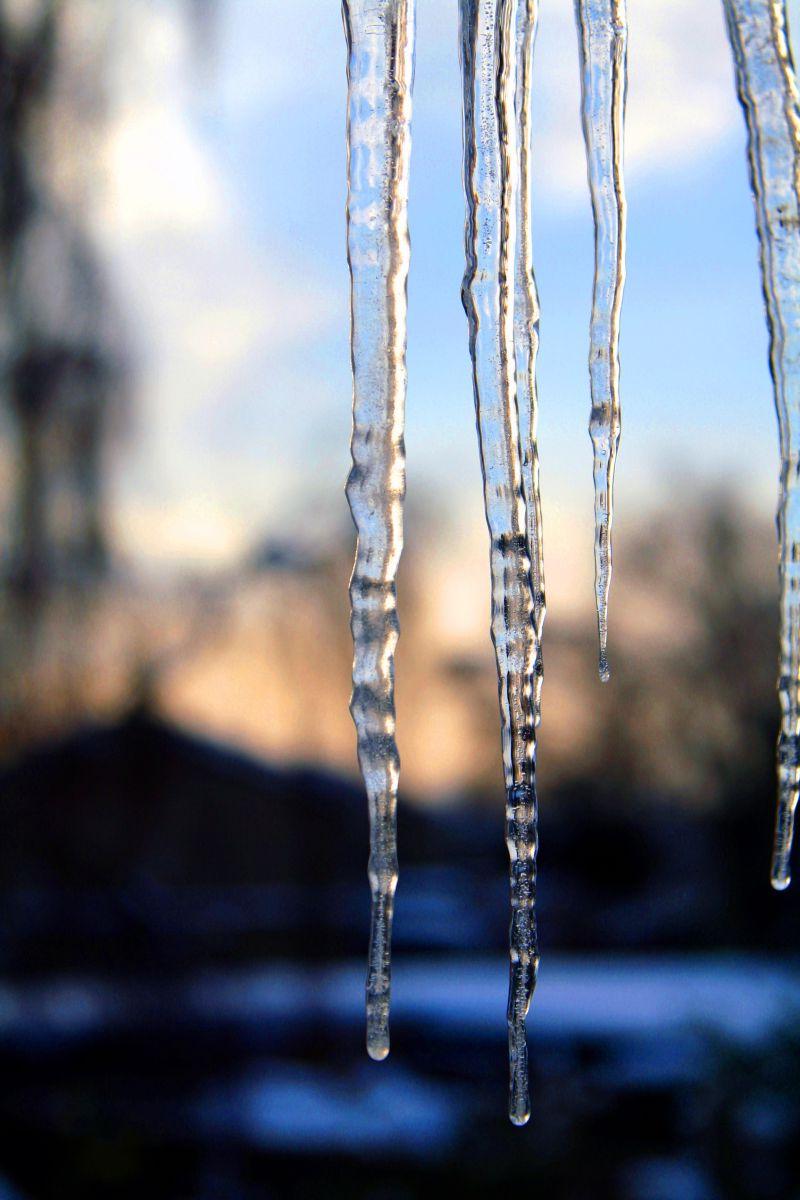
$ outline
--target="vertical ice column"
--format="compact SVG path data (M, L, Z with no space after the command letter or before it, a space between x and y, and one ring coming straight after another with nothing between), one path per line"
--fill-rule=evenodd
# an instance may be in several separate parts
M534 604L534 622L537 648L534 681L534 713L537 726L541 717L541 696L543 676L542 637L546 608L538 447L537 440L538 406L536 367L539 339L539 303L533 267L532 211L531 102L533 59L539 0L518 0L516 23L516 90L515 101L519 171L517 195L517 240L515 260L514 336L515 342L515 369L523 483L527 512L528 543Z
M370 826L369 878L372 904L366 999L368 1053L378 1061L388 1055L393 904L397 880L396 808L400 760L395 739L394 657L399 631L396 607L396 575L403 542L403 508L405 489L404 412L405 407L407 286L410 252L407 215L416 0L342 0L348 57L347 160L347 248L351 279L351 350L353 382L352 466L345 489L357 532L357 549L350 590L354 660L351 711L357 732L358 756L368 798Z
M790 48L784 0L723 0L734 61L737 87L748 130L748 155L760 248L761 270L769 331L769 356L779 428L781 464L778 514L780 600L780 660L778 686L782 723L777 748L778 801L771 878L774 888L784 890L790 882L790 859L800 778L798 751L800 744L800 461L800 117L797 82Z
M506 796L506 838L510 857L511 913L508 1018L510 1071L509 1116L516 1125L529 1119L528 1069L525 1021L536 982L538 955L535 916L536 831L534 677L537 653L515 377L514 293L519 173L515 103L517 60L517 0L460 0L460 46L464 96L464 179L467 207L465 236L466 264L462 295L468 323L486 516L490 535L491 631L497 659Z
M607 655L608 609L612 564L613 483L621 426L619 391L619 323L625 277L626 209L623 176L623 140L626 85L627 26L625 0L576 0L582 83L582 119L595 232L595 262L589 356L591 396L590 434L593 447L595 530L595 585L599 639L599 672L603 682L610 678Z

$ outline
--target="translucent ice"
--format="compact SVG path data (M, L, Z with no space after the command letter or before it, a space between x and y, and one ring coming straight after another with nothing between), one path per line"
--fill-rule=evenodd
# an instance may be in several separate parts
M348 154L347 248L351 277L351 349L353 380L352 464L346 491L357 533L357 549L350 590L354 658L351 709L357 732L359 762L367 792L370 822L369 878L372 904L366 997L368 1053L376 1060L388 1055L392 924L397 875L396 811L399 759L395 737L394 657L399 631L396 607L396 575L403 542L403 508L405 492L404 416L406 384L406 296L410 253L407 214L414 48L414 0L344 0L343 12L348 54L347 150Z
M508 1012L510 1071L509 1118L520 1126L529 1119L528 1064L525 1023L536 981L538 954L535 913L537 803L534 782L535 746L534 682L538 650L520 436L515 365L515 289L518 241L517 234L520 177L518 129L515 109L519 65L518 0L460 0L460 43L464 98L464 177L467 211L465 236L466 264L462 295L468 322L486 517L490 535L491 631L497 659L506 796L506 837L509 852L512 914L510 934L510 978Z
M728 31L734 59L738 92L747 123L749 164L760 247L761 269L770 338L770 363L779 428L781 467L777 521L780 549L779 565L781 592L779 691L781 723L777 752L778 800L771 878L774 888L784 890L790 882L790 859L800 777L797 752L800 745L800 488L797 481L800 468L800 113L796 78L787 31L785 4L780 0L724 0Z
M605 682L609 677L607 651L609 594L612 568L613 485L620 430L619 369L619 325L625 274L625 245L626 213L623 174L623 132L626 86L626 58L627 32L625 0L576 0L582 83L582 118L595 232L595 262L589 360L591 395L590 433L593 449L595 528L595 584L599 637L599 672Z

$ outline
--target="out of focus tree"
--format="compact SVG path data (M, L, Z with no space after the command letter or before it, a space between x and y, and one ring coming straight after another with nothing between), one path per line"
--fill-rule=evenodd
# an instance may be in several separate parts
M79 694L80 655L76 651L90 615L86 596L106 572L108 557L104 497L104 455L112 420L120 405L124 376L123 341L89 228L87 198L93 174L92 135L103 118L102 40L109 15L94 5L99 20L92 24L82 0L3 0L0 9L0 372L7 465L0 640L0 710L2 739L7 745L25 737L59 695Z
M695 497L676 513L663 513L640 532L626 552L617 588L625 588L643 630L616 654L614 679L598 707L597 733L587 768L606 794L620 791L705 806L741 797L770 779L778 715L775 685L777 666L777 576L774 536L767 520L758 523L728 494Z
M80 128L98 123L102 115L102 49L99 37L83 46L80 88L71 89L76 32L75 5L67 0L5 1L0 20L0 254L4 327L2 362L3 389L12 421L14 460L12 491L13 549L7 583L29 620L35 621L59 582L79 576L84 584L104 571L108 555L103 502L103 450L124 377L121 336L114 326L110 294L85 223L84 189L93 169Z
M108 578L110 555L107 515L106 461L109 442L126 406L129 370L124 331L94 238L91 220L104 119L110 35L121 0L0 0L0 425L3 477L0 481L0 513L3 517L0 592L0 747L12 748L48 731L48 715L71 708L78 719L91 705L87 697L99 674L86 651L92 640L97 595ZM211 7L207 0L184 0L200 31L207 28Z

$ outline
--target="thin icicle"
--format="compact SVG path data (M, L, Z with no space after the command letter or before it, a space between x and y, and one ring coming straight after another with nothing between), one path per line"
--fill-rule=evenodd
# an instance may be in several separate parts
M537 807L534 779L535 735L533 685L537 653L515 381L514 298L518 173L515 104L517 40L516 0L460 0L460 44L464 97L464 178L467 203L466 266L462 295L468 321L486 515L491 541L492 636L497 658L506 795L506 836L510 859L511 915L508 1017L510 1070L509 1116L514 1124L524 1124L530 1116L525 1021L536 982L538 955L535 915Z
M800 786L800 531L800 245L800 110L797 84L789 41L785 6L782 0L724 0L739 97L746 117L749 162L760 246L761 268L770 339L770 363L779 428L781 463L778 521L781 595L779 694L782 717L777 753L778 798L771 882L780 891L789 885L794 820Z
M534 622L536 638L536 662L534 680L534 714L536 725L540 723L543 668L541 645L543 626L546 611L538 448L537 441L538 401L536 379L536 362L539 339L539 304L533 268L531 193L532 164L531 159L531 88L534 48L539 0L518 0L516 26L517 52L515 101L519 166L519 185L517 191L517 242L515 260L514 328L517 402L521 447L523 483L526 501L528 540L534 601Z
M368 1052L376 1061L388 1056L392 919L397 876L396 813L399 761L395 738L394 657L399 631L396 608L396 573L402 548L405 483L404 418L406 383L406 292L410 256L407 213L414 44L414 0L342 0L348 52L347 150L348 154L347 245L351 279L351 349L353 376L352 466L345 489L359 538L350 589L354 657L351 711L357 729L359 761L368 797L370 824L369 876L372 904L366 999Z
M589 358L592 409L590 423L593 457L595 524L595 585L599 638L599 668L601 680L607 681L610 675L607 656L608 608L612 568L613 483L620 432L619 371L619 322L625 275L625 238L626 212L623 175L623 138L626 85L627 31L625 0L576 0L582 83L582 118L595 231L595 264Z

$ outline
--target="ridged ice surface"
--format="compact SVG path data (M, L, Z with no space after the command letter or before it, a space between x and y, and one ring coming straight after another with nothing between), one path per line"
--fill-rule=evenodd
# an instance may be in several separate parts
M368 1053L376 1060L388 1055L392 923L397 874L396 805L400 762L395 737L394 657L399 631L396 607L396 575L403 542L403 506L405 491L404 415L406 383L406 298L409 257L407 210L414 44L414 0L344 0L343 13L348 52L347 148L348 152L347 244L351 280L351 347L353 378L352 464L346 491L357 533L357 551L350 589L354 658L351 709L357 732L359 762L367 792L370 823L369 877L372 905L366 1000Z
M781 0L724 0L728 30L734 58L738 91L747 122L749 160L760 247L762 278L770 337L770 362L779 427L781 462L778 520L781 596L779 690L781 722L777 753L778 802L771 876L773 886L782 891L790 883L790 859L799 786L798 749L800 742L800 490L797 479L800 468L800 116L797 85L788 38L785 7Z
M515 1124L525 1124L530 1113L525 1022L536 981L538 958L535 912L537 809L534 781L535 731L533 690L537 650L515 376L515 295L519 169L519 152L515 102L517 91L518 49L517 0L460 0L460 42L464 97L464 178L467 203L465 275L462 294L468 321L486 515L490 536L491 592L491 630L497 658L506 795L506 836L509 853L512 914L510 934L510 981L508 1007L510 1071L509 1115Z
M539 304L533 267L531 192L532 172L531 139L531 103L533 55L539 0L518 0L516 19L517 59L515 104L519 163L519 185L517 191L517 241L515 259L514 327L516 388L520 435L523 482L527 512L528 543L534 603L534 620L537 650L534 683L534 712L536 725L540 722L543 667L541 647L543 626L546 610L539 461L537 441L538 403L536 379L536 363L539 339Z
M626 216L623 174L623 142L626 83L627 30L625 0L576 0L582 82L582 119L595 232L595 266L591 320L589 365L591 393L590 433L593 449L595 528L595 584L599 637L599 672L604 681L610 678L607 653L609 595L612 569L613 484L621 424L619 390L619 325L625 274L625 238Z

